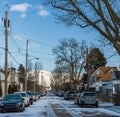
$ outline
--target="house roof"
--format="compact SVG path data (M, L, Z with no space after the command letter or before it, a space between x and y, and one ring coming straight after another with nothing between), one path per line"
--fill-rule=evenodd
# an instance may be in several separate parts
M99 71L99 72L95 74L96 80L96 82L104 81L108 81L112 80L112 75L113 71L116 71L117 69L117 67L110 67L102 66L104 67L99 67L95 70L91 71L92 74L91 75L98 71Z
M97 78L96 81L97 82L104 81L108 81L112 80L112 72L108 72L108 73L103 74L99 74L95 77Z
M93 69L89 71L90 76L91 75L97 70Z
M114 69L115 72L117 69L117 67L108 67L110 66L107 67L103 66L105 67L101 67L97 68L99 69L104 73L106 73L113 69Z

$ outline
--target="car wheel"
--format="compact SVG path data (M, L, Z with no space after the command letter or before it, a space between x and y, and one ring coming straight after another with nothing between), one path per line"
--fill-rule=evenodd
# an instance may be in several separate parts
M6 111L2 110L1 109L1 113L4 113Z
M98 104L96 104L96 108L98 108Z
M81 101L80 103L80 107L83 107L83 105Z
M76 104L75 99L74 100L74 104Z

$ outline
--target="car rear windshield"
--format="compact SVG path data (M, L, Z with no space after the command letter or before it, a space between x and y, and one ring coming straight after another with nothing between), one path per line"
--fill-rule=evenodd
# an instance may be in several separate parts
M75 91L71 91L68 93L72 94L75 94Z
M97 94L93 93L84 93L84 96L95 96Z

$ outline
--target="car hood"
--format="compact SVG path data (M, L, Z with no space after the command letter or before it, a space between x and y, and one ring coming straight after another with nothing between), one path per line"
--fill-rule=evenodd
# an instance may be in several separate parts
M21 103L21 101L17 100L11 100L7 101L3 101L0 103L5 104L12 104Z

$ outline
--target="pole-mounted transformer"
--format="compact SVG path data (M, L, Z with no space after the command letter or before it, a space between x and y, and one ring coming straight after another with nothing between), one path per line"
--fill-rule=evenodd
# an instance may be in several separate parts
M4 27L9 27L9 21L10 23L9 19L4 19Z

